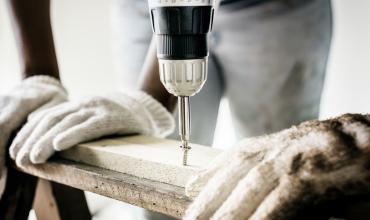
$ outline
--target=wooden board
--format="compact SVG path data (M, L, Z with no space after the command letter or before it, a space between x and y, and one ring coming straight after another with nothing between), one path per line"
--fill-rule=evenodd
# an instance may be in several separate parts
M191 200L185 195L184 186L191 176L211 162L221 151L208 147L192 144L189 154L189 166L182 166L182 150L178 141L142 136L125 137L109 138L97 141L81 144L66 151L58 153L57 157L41 165L33 165L20 169L24 172L41 178L105 196L150 210L166 214L180 219Z
M169 156L168 161L164 155L168 153L174 157L180 151L172 149L172 145L178 143L165 140L154 139L146 137L131 137L105 140L81 145L70 151L75 153L75 157L80 156L82 161L86 152L96 155L99 160L90 160L98 165L103 165L111 168L110 170L103 168L63 159L53 159L45 164L39 165L32 165L22 169L23 172L48 180L63 184L83 190L95 193L128 203L150 210L166 214L174 217L181 218L191 201L184 193L184 187L174 185L163 182L169 180L160 176L153 176L160 179L162 182L122 173L111 169L120 169L119 165L124 165L124 161L117 163L112 168L110 163L104 163L105 160L113 159L109 157L100 157L100 153L113 156L121 159L128 158L133 161L140 160L145 164L152 166L154 164L162 173L170 168L174 171L178 171L182 175L187 175L189 171L195 172L210 161L219 151L199 146L193 152L198 152L197 156L192 158L191 167L184 167L178 164L177 160ZM331 215L338 210L343 210L344 219L366 219L369 215L369 197L363 198L354 198L351 200L345 199L342 203L329 203L330 207L324 206L312 213L322 213L327 212ZM147 148L151 149L150 154L141 155ZM132 146L137 146L141 151L129 150ZM143 172L145 167L140 167L138 173ZM6 209L7 202L2 208ZM21 178L23 182L27 180L25 178ZM152 149L157 144L157 149ZM29 183L24 186L29 188ZM152 176L147 173L141 173L147 175ZM145 144L145 140L150 142ZM150 155L155 155L154 159ZM208 158L204 161L202 158Z
M178 141L157 138L145 136L133 136L129 137L124 137L109 139L105 139L89 143L81 144L66 151L61 152L60 157L66 159L112 170L142 178L144 178L177 186L184 187L186 183L193 174L203 168L215 158L221 151L213 148L192 144L192 148L189 152L188 166L182 166L182 150Z
M174 217L181 218L184 212L191 201L184 193L184 188L168 184L158 182L122 173L101 168L61 159L53 159L45 164L39 165L31 165L26 168L19 169L23 172L48 180L67 185L79 189L99 194L105 196L150 210L166 214Z

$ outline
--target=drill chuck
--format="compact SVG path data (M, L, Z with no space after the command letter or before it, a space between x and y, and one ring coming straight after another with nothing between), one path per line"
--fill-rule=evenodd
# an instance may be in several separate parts
M183 60L171 60L159 59L160 75L160 80L167 90L167 91L176 96L192 96L199 92L203 86L207 78L207 64L208 58L206 57L201 59Z
M208 48L207 41L207 34L211 31L213 22L214 10L214 0L149 0L149 4L153 30L156 36L157 50L157 56L159 60L161 82L170 93L176 96L192 96L200 91L206 80L207 76Z

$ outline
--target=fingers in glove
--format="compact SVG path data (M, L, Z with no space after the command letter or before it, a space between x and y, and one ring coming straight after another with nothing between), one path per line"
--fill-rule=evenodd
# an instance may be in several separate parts
M362 115L356 114L347 114L337 119L341 124L342 122L342 131L349 135L354 139L356 145L361 149L368 150L370 147L370 120L366 118L367 117Z
M258 207L250 218L250 220L281 219L296 219L294 218L304 207L302 206L309 204L315 194L313 191L313 187L307 182L302 182L298 179L291 178L288 176L283 177L285 178L281 178L279 186L274 189L264 200Z
M19 166L25 166L31 163L29 156L32 149L37 141L48 131L56 124L65 117L69 114L73 113L77 109L71 108L67 105L61 107L59 109L57 105L55 108L51 108L45 115L46 116L41 117L41 121L37 120L38 117L29 122L33 124L29 126L33 128L29 136L20 136L18 140L20 140L19 142L15 143L20 149L16 156L16 164ZM36 124L36 126L33 125Z
M201 171L191 178L187 183L185 188L186 194L189 197L194 198L199 195L199 193L204 187L210 179L214 176L216 172L222 172L223 169L227 167L223 166L225 160L228 158L229 154L225 153L219 156L211 162L210 161L210 166L206 169Z
M92 117L86 121L71 128L56 136L53 142L54 149L58 151L64 150L81 143L102 137L108 135L115 134L119 129L110 124L106 116L101 117Z
M28 121L17 134L10 146L9 151L10 156L14 161L19 151L26 141L27 139L27 137L29 137L37 125L38 123L46 113L46 111L44 111L39 113L36 118L35 116L34 119L35 120Z
M30 153L30 158L31 162L35 164L44 163L55 151L53 145L53 141L56 136L61 133L76 125L76 124L80 124L88 120L93 114L93 112L82 110L75 113L69 115L64 118L58 123L53 127L43 136L35 143Z
M186 191L186 195L192 198L195 198L208 182L216 172L221 172L227 165L227 161L239 160L239 155L244 154L248 154L252 157L265 154L264 152L269 148L271 142L267 142L267 136L260 136L262 137L250 138L246 139L242 141L236 146L231 150L218 156L215 160L211 162L209 166L204 170L200 172L190 180L187 184L185 189ZM258 148L255 147L256 143L258 143ZM263 159L260 157L261 161Z
M248 219L253 213L258 206L265 198L278 184L278 176L274 170L273 161L267 161L269 162L264 162L251 170L237 185L231 194L222 205L215 213L212 217L212 219L224 219L237 220Z
M197 219L209 219L213 214L222 204L226 199L235 187L241 178L247 174L259 161L259 157L255 155L246 155L245 158L240 158L237 160L231 160L223 170L215 174L206 185L199 195L195 200L190 206L186 213L185 218L190 220Z
M49 109L45 109L41 111L40 111L36 114L34 114L32 118L31 117L18 133L14 139L11 145L9 150L10 156L13 160L16 160L16 157L19 151L24 144L31 135L31 134L42 119L42 118L50 112L51 112L56 108L53 108ZM60 110L65 110L65 108L64 108Z

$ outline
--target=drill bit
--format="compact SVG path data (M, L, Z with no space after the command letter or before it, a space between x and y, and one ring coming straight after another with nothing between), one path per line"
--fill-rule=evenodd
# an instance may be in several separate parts
M179 119L179 133L181 140L182 144L181 148L183 149L183 165L186 166L187 164L187 160L188 150L190 150L191 149L189 145L190 129L190 116L189 97L187 96L179 96L178 99Z

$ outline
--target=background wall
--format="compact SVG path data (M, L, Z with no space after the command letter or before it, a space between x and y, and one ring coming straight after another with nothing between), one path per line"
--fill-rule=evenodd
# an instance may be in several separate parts
M334 35L328 70L328 75L325 87L325 91L323 96L322 109L322 117L337 115L346 112L370 112L370 41L370 1L364 0L355 0L349 1L333 0L334 12Z
M112 1L96 0L69 0L57 1L53 0L52 13L57 52L63 80L73 98L92 93L102 93L113 91L116 87L117 76L114 72L113 55L111 51L110 9ZM334 18L334 35L328 69L328 73L323 96L321 117L325 118L347 112L359 112L363 113L370 112L370 40L370 0L353 0L349 1L333 0ZM0 0L0 93L5 92L19 80L19 72L17 54L6 7L5 0ZM232 132L221 134L221 129L232 131L230 120L228 114L227 102L223 101L218 128L216 134L215 147L226 148L236 141Z
M52 1L52 18L54 37L61 74L62 78L72 97L99 92L103 93L114 89L114 77L110 77L113 73L113 62L111 49L111 45L110 11L111 1L97 0L64 0L62 1ZM0 0L0 92L3 92L12 87L19 77L18 58L10 22L9 20L6 0Z

